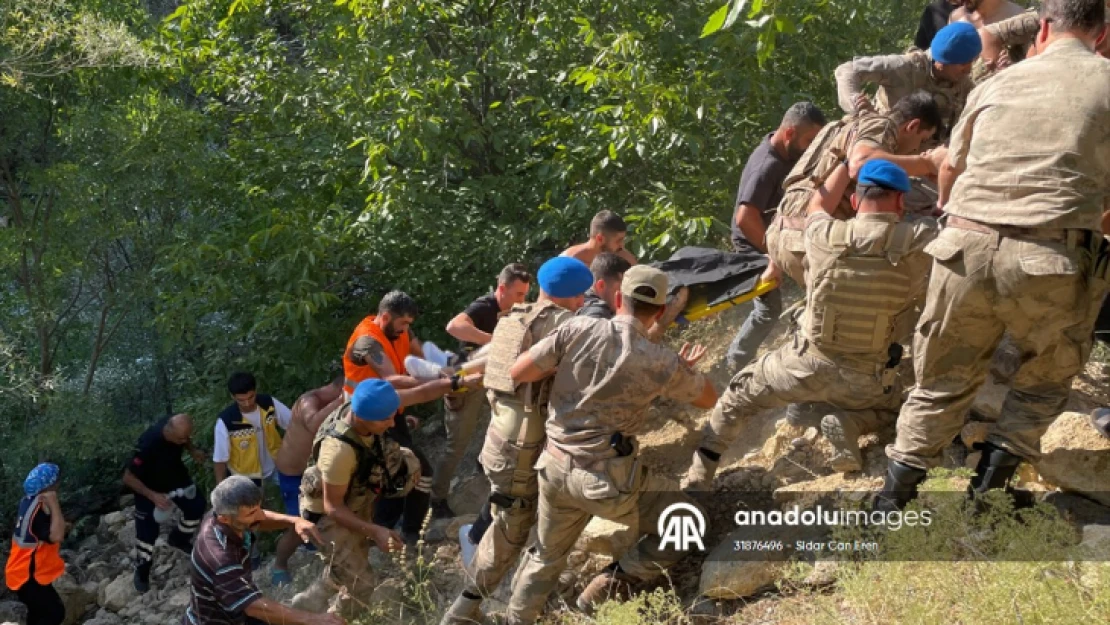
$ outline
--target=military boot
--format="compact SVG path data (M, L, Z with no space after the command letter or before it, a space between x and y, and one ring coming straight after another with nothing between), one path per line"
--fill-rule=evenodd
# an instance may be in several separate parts
M835 413L824 416L820 423L820 430L833 448L833 455L829 462L830 468L837 472L850 472L862 470L862 459L858 444L858 435L849 418Z
M688 492L707 492L712 489L712 485L720 460L720 455L704 448L700 448L695 451L692 464L681 484L682 490Z
M919 484L924 481L927 472L890 459L882 489L872 500L872 510L890 512L903 509L917 494Z
M472 594L468 591L463 591L457 598L445 613L439 625L473 625L484 621L480 608L482 600L480 596Z
M967 491L970 499L978 501L978 497L993 489L1002 488L1013 497L1015 507L1019 508L1032 506L1035 502L1032 492L1022 489L1015 489L1008 486L1010 480L1016 472L1023 459L991 443L987 442L981 445L982 452ZM979 510L979 503L975 505Z
M622 601L628 599L631 595L631 584L635 582L634 578L615 568L611 567L594 577L578 597L576 603L579 610L588 615L592 615L600 605L607 601L614 600Z

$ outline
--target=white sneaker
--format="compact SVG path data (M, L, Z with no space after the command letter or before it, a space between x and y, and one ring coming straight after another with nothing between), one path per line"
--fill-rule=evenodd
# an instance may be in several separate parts
M460 527L459 532L460 556L463 566L469 576L473 577L473 565L477 549L477 545L470 541L469 534L472 524L467 524Z

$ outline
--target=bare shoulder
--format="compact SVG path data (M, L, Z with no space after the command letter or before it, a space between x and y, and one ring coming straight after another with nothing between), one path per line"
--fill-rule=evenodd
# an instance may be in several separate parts
M576 244L569 247L561 254L561 256L574 258L585 262L585 258L589 256L589 247L588 242L586 243Z
M1027 12L1028 9L1014 2L1011 1L1006 3L1003 9L1000 13L1000 17L994 22L996 23L1003 20L1012 18Z
M969 12L962 6L957 8L949 15L949 24L965 21L971 22Z

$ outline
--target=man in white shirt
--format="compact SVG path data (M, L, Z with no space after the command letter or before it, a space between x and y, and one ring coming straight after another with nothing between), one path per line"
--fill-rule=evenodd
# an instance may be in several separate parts
M249 373L234 373L229 380L228 389L235 402L221 412L215 424L213 460L216 483L222 482L229 474L242 475L252 479L259 485L274 474L275 468L274 457L280 448L282 433L291 424L291 410L279 400L270 396L256 393L256 379Z

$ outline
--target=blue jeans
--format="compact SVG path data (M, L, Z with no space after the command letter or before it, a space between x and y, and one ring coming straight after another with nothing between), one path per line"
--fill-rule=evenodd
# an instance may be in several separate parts
M727 360L730 374L734 375L752 362L760 346L774 328L783 309L782 297L778 288L753 299L753 309L730 345L727 355Z

